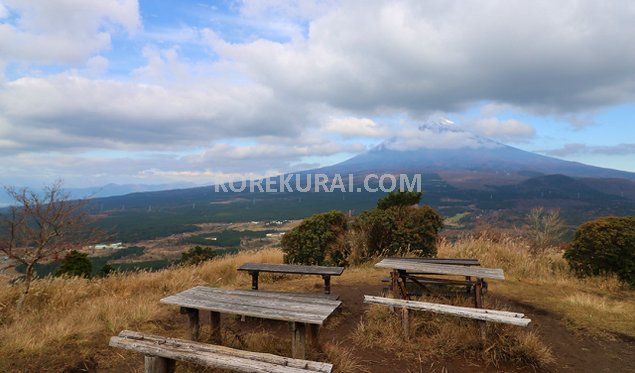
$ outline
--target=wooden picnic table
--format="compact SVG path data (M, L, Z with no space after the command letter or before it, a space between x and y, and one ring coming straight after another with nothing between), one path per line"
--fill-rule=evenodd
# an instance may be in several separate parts
M474 285L475 307L482 308L482 291L484 284L484 279L504 279L503 269L485 268L479 267L474 264L459 265L455 264L435 263L429 260L426 261L407 258L387 258L374 265L379 268L387 268L392 270L391 275L392 280L393 296L408 300L410 297L405 284L408 279L423 288L425 288L423 276L431 283L462 285ZM455 280L439 278L428 278L430 274L436 275L453 276L463 276L466 280ZM472 282L472 276L477 280Z
M247 271L252 277L252 290L258 290L258 278L260 272L267 272L304 275L321 275L324 281L324 293L329 295L331 289L330 280L331 276L339 276L344 272L344 267L319 266L284 264L252 263L245 263L237 269L240 271Z
M174 295L161 299L161 303L181 306L181 312L188 315L190 323L191 339L198 340L200 331L199 314L201 310L211 311L211 338L214 343L221 343L221 335L220 330L221 314L231 314L289 322L292 330L292 357L301 359L305 359L305 334L309 333L312 344L317 344L320 326L342 303L321 295L256 291L248 290L231 290L201 286L197 286ZM309 329L305 329L305 324L309 325Z

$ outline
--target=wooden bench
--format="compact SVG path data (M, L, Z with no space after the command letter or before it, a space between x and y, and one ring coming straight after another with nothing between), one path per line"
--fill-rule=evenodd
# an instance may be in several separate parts
M404 308L421 311L437 313L469 318L485 321L502 323L525 327L529 325L531 320L527 318L521 313L488 309L456 306L417 301L387 298L374 296L364 295L364 303L371 304L378 304L395 307Z
M321 295L270 292L246 290L234 290L197 286L177 294L166 297L159 301L164 304L177 305L181 307L181 312L188 315L190 324L191 338L197 341L200 332L199 311L203 310L210 311L211 336L214 343L221 343L221 337L220 326L222 313L289 322L291 327L292 335L292 357L301 359L305 358L305 347L307 334L312 345L318 345L319 328L328 317L341 305L340 301L333 300ZM305 325L309 326L308 330Z
M509 324L524 327L528 326L532 320L527 318L521 313L488 309L455 306L435 303L398 299L380 297L364 295L364 303L369 304L378 304L402 309L402 325L405 338L409 339L409 318L407 309L455 316L474 319L479 321L480 325L481 338L486 339L484 324L482 322L493 322Z
M324 293L329 295L331 289L330 280L331 276L338 276L342 274L345 268L341 267L317 266L282 264L251 263L246 263L238 268L238 271L247 271L252 277L252 290L258 290L258 278L260 272L266 272L292 274L307 275L320 275L324 280Z
M328 373L332 371L332 364L312 361L289 358L271 354L253 352L173 338L169 338L125 330L117 336L111 337L109 345L145 354L145 373L170 373L174 372L176 360L216 368L249 373L259 372L264 373L300 373L313 372Z

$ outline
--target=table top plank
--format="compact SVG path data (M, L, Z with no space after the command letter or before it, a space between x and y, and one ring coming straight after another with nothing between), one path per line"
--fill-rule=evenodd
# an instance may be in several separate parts
M391 258L387 258L374 265L379 268L386 268L402 270L418 273L426 273L448 275L473 276L479 278L498 279L503 280L505 279L503 270L496 268L484 268L480 267L429 263L417 262L409 260Z
M320 325L340 306L342 302L318 297L281 295L276 299L275 293L267 292L229 290L199 286L161 299L160 303L177 305L183 307L205 310L223 313L243 315L258 318L307 323Z
M319 266L287 264L254 263L245 263L238 268L239 271L247 271L270 272L297 274L320 275L338 276L342 274L345 267Z
M321 298L319 301L308 298L302 298L288 299L264 297L258 295L255 291L246 295L234 294L223 294L206 292L204 289L194 288L188 293L188 297L196 297L204 300L212 298L214 302L225 303L231 305L251 307L260 307L264 309L280 309L317 314L329 315L332 307L332 302L323 302Z
M258 299L263 299L272 298L281 301L285 300L295 302L317 304L332 305L332 301L337 301L334 296L321 294L299 293L274 292L270 291L254 290L230 289L215 288L203 286L198 286L189 290L196 292L206 292L211 297L216 296L212 294L219 294L224 297L235 295L243 297L255 297Z
M438 258L416 257L389 257L388 259L402 260L406 260L416 262L428 263L437 264L458 265L469 266L480 266L480 261L477 259L448 258Z

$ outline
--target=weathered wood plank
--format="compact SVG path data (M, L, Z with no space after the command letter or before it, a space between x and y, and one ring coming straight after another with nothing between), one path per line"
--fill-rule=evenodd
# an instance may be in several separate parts
M260 297L255 294L251 294L247 296L235 294L227 294L215 292L210 293L202 289L193 288L185 296L192 299L198 299L205 301L212 299L216 302L221 303L226 303L238 306L269 308L274 310L283 309L287 311L295 311L319 315L320 314L328 315L332 312L334 307L338 307L342 302L338 301L326 300L322 299L318 301L314 299L305 297L301 297L293 299L286 298L264 297Z
M342 274L344 270L344 267L318 266L283 264L255 263L245 263L237 269L241 271L275 272L280 273L296 274L319 275L327 275L338 276Z
M460 265L467 266L480 266L480 261L477 259L470 259L448 258L430 258L408 257L389 257L388 259L402 260L406 260L416 262L428 263L437 264Z
M332 369L332 364L284 357L271 354L253 352L173 338L169 338L153 335L144 334L132 331L124 330L117 336L111 338L109 345L143 353L147 355L164 357L170 359L194 363L202 365L241 372L286 373L314 372L329 373Z
M277 309L293 310L318 314L323 313L329 313L338 301L320 302L312 302L307 298L298 298L293 300L276 298L238 295L234 294L228 294L216 293L212 296L207 292L197 289L193 289L187 294L187 298L207 300L212 299L217 302L234 304L239 306L242 305L251 307L255 306L259 307Z
M161 299L160 303L177 305L182 307L199 309L223 313L236 314L253 317L294 322L300 322L321 325L342 302L323 298L300 296L280 295L255 291L242 291L203 287L199 286L171 296Z
M222 302L217 299L198 299L190 297L174 296L161 299L161 303L178 305L182 307L232 314L242 315L250 317L279 320L284 321L297 321L307 323L323 324L325 317L312 313L296 311L267 307L259 307L255 306L239 305L229 302Z
M236 289L229 289L215 288L203 286L198 286L190 289L196 289L196 291L201 291L209 293L228 295L236 295L249 297L250 296L260 299L265 298L274 298L278 300L287 300L295 302L322 304L331 305L333 301L337 301L338 297L335 295L331 295L315 293L294 293L282 292L260 291Z
M385 268L409 271L410 272L450 275L471 276L479 278L498 279L504 280L504 273L502 269L492 268L485 268L473 266L464 266L444 264L439 264L418 262L401 259L384 259L375 265L377 268Z
M378 304L396 307L403 307L414 310L444 314L457 316L487 321L510 324L525 327L532 321L527 318L523 318L523 314L504 311L471 308L416 301L403 300L364 295L364 303L371 304Z

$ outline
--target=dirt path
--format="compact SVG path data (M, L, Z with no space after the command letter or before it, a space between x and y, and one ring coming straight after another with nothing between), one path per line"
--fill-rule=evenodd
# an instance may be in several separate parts
M532 320L533 328L537 330L545 343L551 347L557 360L552 371L557 372L595 373L602 372L635 372L635 341L620 337L596 337L580 332L576 332L566 327L564 322L558 316L544 310L533 307L529 305L509 300L502 300L513 306L513 309L526 313Z

